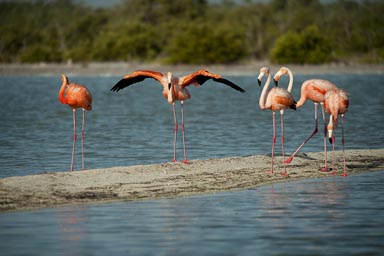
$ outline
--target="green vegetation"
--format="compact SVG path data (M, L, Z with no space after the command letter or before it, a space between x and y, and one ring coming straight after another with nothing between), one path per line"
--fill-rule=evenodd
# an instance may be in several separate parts
M274 63L316 64L333 62L376 63L384 63L384 1L364 1L336 0L325 4L317 0L272 0L266 3L254 3L249 0L244 0L239 4L232 0L222 0L218 5L206 0L125 0L121 5L106 9L101 9L75 4L68 0L46 1L41 0L32 2L0 2L0 63L11 63L65 62L69 60L77 62L104 61L126 61L195 64L209 64L214 63L227 64L243 62L255 59L269 60Z

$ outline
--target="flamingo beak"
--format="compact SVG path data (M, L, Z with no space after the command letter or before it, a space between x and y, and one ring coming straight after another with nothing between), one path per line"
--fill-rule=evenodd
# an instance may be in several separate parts
M278 79L274 79L275 86L277 87L278 86L278 82L279 80Z
M168 83L168 89L171 90L171 83Z
M260 87L262 82L261 79L258 79L258 84Z
M333 132L333 129L326 128L328 129L328 135L330 144L334 144L335 140Z

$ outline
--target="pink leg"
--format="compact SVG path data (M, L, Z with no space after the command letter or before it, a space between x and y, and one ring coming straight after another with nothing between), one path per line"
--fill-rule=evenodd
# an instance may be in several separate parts
M294 157L300 150L314 135L318 133L318 126L317 109L318 103L314 103L315 109L315 128L311 135L298 147L294 153L292 153L290 157L285 160L285 163L290 164Z
M273 174L274 172L274 167L273 169L274 161L274 150L276 139L276 131L275 116L275 112L272 112L273 116L273 132L272 145L272 149L271 166L271 171L270 169L269 174Z
M327 163L327 146L326 148L327 127L325 116L324 107L322 103L321 102L322 112L323 122L324 128L323 132L324 132L323 140L324 144L324 156L325 160L324 168L321 169L322 172L327 172L329 171Z
M282 152L283 160L284 172L283 170L282 175L287 176L286 166L285 161L284 142L285 138L284 137L284 111L281 111L281 126L282 136L281 140L282 144Z
M178 128L177 118L176 115L175 104L173 103L172 105L173 109L174 121L175 125L174 132L174 153L173 162L177 162L176 155L176 144Z
M345 157L344 142L345 142L344 139L344 114L341 115L342 119L342 141L341 139L342 145L343 160L344 166L344 171L342 175L343 176L345 177L348 176L346 169L346 162Z
M331 170L332 170L331 174L334 175L336 175L336 172L334 166L334 154L335 142L335 138L333 133L331 140L332 144L332 160L331 165L332 163L331 167L332 166Z
M72 155L71 166L70 171L72 172L74 169L74 163L75 147L77 138L76 131L76 109L73 109L73 121L74 125L73 142Z
M182 122L182 138L183 144L184 156L184 160L182 162L186 164L189 164L189 161L187 159L186 149L185 140L185 135L184 118L184 103L185 102L181 101L181 106Z
M85 122L85 109L81 110L83 111L82 120L82 170L84 170L85 169L84 164L84 146L85 134L84 130Z

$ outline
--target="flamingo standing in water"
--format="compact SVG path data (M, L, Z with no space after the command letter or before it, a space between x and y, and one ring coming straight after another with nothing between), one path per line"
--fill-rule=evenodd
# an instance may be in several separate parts
M344 114L347 112L349 104L349 96L347 92L341 89L337 88L329 91L325 94L324 105L326 112L330 114L330 118L328 126L328 132L329 140L332 145L332 174L336 174L334 167L334 146L335 142L334 131L337 127L338 121L338 115L341 115L342 119L342 137L341 141L342 145L342 150L344 166L344 171L342 176L347 176L345 156L344 147Z
M192 97L186 87L192 84L197 86L204 84L207 80L211 79L216 82L225 84L238 91L245 92L243 89L232 82L221 77L220 75L211 73L206 70L202 69L188 75L180 77L174 77L171 72L164 73L147 70L138 70L126 76L117 83L110 91L118 91L128 86L142 81L147 78L151 78L157 80L163 87L163 95L168 101L168 103L172 105L175 126L174 131L174 153L173 162L177 162L176 157L176 143L178 128L178 124L176 116L175 103L176 101L180 101L181 105L182 125L182 136L184 155L183 163L188 163L186 151L185 140L184 115L184 101Z
M296 105L296 109L302 107L308 98L313 101L315 108L315 127L312 133L291 155L285 162L290 163L294 157L299 151L314 135L318 133L318 119L317 117L318 107L319 102L322 108L322 113L324 129L324 158L325 166L320 170L326 172L328 171L327 159L326 138L327 128L325 118L324 108L323 104L325 99L325 94L329 91L337 88L335 84L327 80L319 79L311 79L303 82L301 89L301 96L299 100Z
M89 90L85 86L78 84L73 83L69 83L68 79L63 73L61 76L62 81L62 85L59 91L58 98L61 103L69 105L72 108L73 112L74 134L71 165L70 171L72 172L74 168L74 158L76 141L77 137L76 132L76 109L80 107L83 111L82 120L82 170L84 170L84 141L85 135L84 131L85 117L85 110L91 111L92 107L92 96Z
M276 129L275 112L280 110L281 122L281 129L282 135L281 139L282 145L282 150L283 160L285 160L284 147L284 122L283 118L284 114L284 110L289 108L296 109L296 103L293 98L291 94L293 83L293 76L291 71L287 67L282 67L275 76L276 80L276 86L278 80L282 73L288 73L290 77L289 85L287 90L282 88L275 87L268 90L269 85L271 81L271 75L268 67L262 67L259 74L258 79L259 86L261 85L262 79L267 74L267 80L260 95L259 106L262 110L268 109L272 110L273 124L272 156L270 174L274 174L274 150L276 139ZM283 161L284 169L283 175L287 175L285 161Z

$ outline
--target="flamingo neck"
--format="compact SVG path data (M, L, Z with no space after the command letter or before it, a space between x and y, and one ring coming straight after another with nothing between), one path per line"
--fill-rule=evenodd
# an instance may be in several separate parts
M288 86L287 91L291 93L293 86L293 74L289 68L286 68L288 72L289 78L289 82Z
M304 105L307 99L307 96L305 88L306 86L305 82L304 82L301 87L301 93L300 98L297 103L296 105L296 109ZM317 104L316 102L313 103Z
M63 80L62 86L61 87L59 91L58 97L59 101L63 104L67 104L67 99L65 97L65 92L67 85L68 85L66 80Z
M271 75L272 74L268 73L268 76L263 88L262 92L261 93L259 101L259 105L260 109L264 109L266 108L265 104L266 105L267 92L269 85L271 81Z

